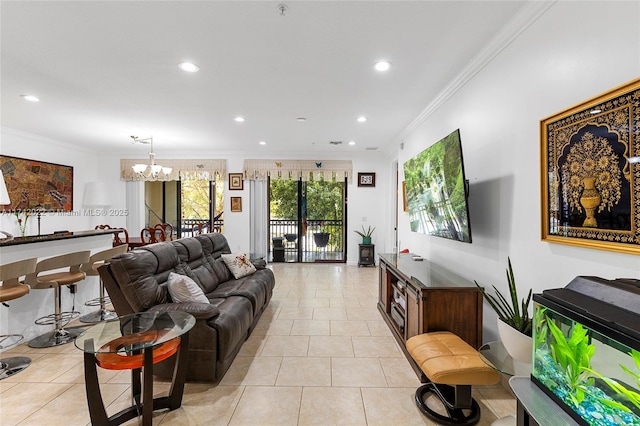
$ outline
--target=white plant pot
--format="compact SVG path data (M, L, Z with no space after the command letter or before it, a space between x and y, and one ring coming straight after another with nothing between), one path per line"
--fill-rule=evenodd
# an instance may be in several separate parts
M520 332L507 324L498 318L497 321L498 333L505 349L513 359L528 364L532 364L532 338Z

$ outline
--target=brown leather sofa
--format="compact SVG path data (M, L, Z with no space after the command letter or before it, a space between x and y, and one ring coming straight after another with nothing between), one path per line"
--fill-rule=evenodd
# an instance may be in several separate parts
M196 325L191 331L189 342L187 380L217 382L223 377L245 341L251 333L271 299L275 281L273 273L263 260L252 262L258 270L253 274L236 280L221 258L221 254L232 253L225 237L218 233L210 233L168 242L162 242L141 247L113 258L110 263L99 268L99 273L111 298L114 308L119 316L146 311L181 311L191 313L196 319ZM173 303L167 287L167 279L171 272L189 276L202 288L210 303L185 302ZM154 366L154 374L169 378L173 372L173 358Z

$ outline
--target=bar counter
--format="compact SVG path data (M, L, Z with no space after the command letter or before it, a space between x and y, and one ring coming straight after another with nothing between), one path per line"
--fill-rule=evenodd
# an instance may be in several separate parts
M15 237L8 241L0 240L0 247L12 246L17 245L36 243L46 241L52 241L69 239L74 238L80 238L96 236L107 234L112 234L119 230L116 229L106 230L69 231L62 231L49 234L33 236Z
M113 246L113 233L119 230L99 230L77 231L34 236L16 237L12 240L0 243L0 265L33 257L39 260L49 257L78 251L89 250L93 253L107 249ZM26 296L11 301L9 309L0 309L0 334L8 334L17 330L22 333L27 341L49 330L50 328L33 324L36 318L52 313L54 308L54 291L39 289L32 289ZM99 287L97 277L88 277L77 285L75 294L70 295L66 290L62 296L63 310L71 310L72 306L83 315L92 311L95 308L84 306L85 302L99 296Z

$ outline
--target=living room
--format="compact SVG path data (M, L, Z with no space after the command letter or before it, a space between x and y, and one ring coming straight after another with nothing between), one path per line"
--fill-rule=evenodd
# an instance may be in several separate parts
M532 288L535 293L564 286L579 274L610 279L640 276L640 256L636 253L600 249L541 241L541 120L633 80L640 76L640 4L636 1L522 2L522 8L491 38L439 86L441 90L426 97L419 110L376 151L318 150L314 148L263 152L253 146L232 150L225 148L185 150L178 145L156 143L157 161L172 158L213 158L225 160L227 173L242 173L245 159L352 160L354 177L359 172L376 172L376 187L358 187L354 178L348 185L348 264L356 264L358 239L352 231L368 225L377 227L373 241L379 254L406 249L455 272L469 282L506 288L504 270L510 257L521 290ZM106 182L111 189L112 209L126 209L141 199L140 182L125 182L120 179L120 160L126 158L146 159L147 149L130 144L128 123L118 130L123 136L108 147L93 148L86 134L87 144L71 143L55 133L29 131L26 123L39 121L38 105L25 105L19 95L33 90L26 81L18 94L14 80L9 91L3 74L1 154L72 166L74 170L74 206L82 209L85 182ZM468 244L411 232L408 214L402 209L402 170L405 162L456 129L460 129L466 176L469 181L469 205L473 242ZM243 190L225 194L225 212L230 210L230 195L244 197L243 211L225 214L225 231L233 250L248 250L251 244L249 184ZM33 293L30 300L19 300L0 312L3 333L19 331L33 336L38 328L25 318L20 324L8 319L15 310L33 310L33 305L52 306L52 297ZM104 218L47 214L42 218L42 234L60 230L86 230L104 222ZM483 341L497 340L496 316L485 303L483 323ZM0 217L0 229L17 232L15 216L5 214ZM80 288L76 297L86 301L95 295L95 289ZM127 218L108 218L113 226L127 226ZM100 100L94 100L95 104L78 101L88 109L100 110ZM2 50L3 68L12 61ZM293 4L286 18L295 17ZM35 221L31 221L29 232L35 233ZM73 127L71 121L60 126Z

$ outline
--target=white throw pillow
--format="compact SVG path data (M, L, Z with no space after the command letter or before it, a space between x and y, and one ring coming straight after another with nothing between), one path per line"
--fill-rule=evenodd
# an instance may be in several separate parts
M174 303L191 302L210 303L203 291L194 280L187 276L171 272L169 275L167 283L168 290Z
M251 262L248 256L243 253L234 253L230 254L222 254L221 256L226 265L232 273L236 279L242 278L242 277L253 274L256 270L255 266Z

